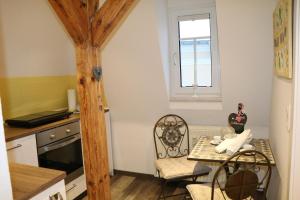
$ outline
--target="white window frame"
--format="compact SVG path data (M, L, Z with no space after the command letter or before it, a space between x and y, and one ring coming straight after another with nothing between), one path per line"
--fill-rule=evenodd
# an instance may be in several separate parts
M210 6L202 7L198 9L191 7L190 8L184 7L169 8L169 23L170 53L170 100L199 101L222 101L221 94L221 74L219 57L218 42L217 21L215 4ZM210 15L211 33L211 47L212 69L212 87L181 87L180 68L179 41L179 27L178 25L179 19L194 19L204 15Z

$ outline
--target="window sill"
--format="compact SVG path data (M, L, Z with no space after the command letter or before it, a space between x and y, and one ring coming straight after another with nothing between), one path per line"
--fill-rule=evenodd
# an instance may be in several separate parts
M199 101L172 101L170 102L169 103L169 108L173 110L223 110L223 103L220 101L203 102Z

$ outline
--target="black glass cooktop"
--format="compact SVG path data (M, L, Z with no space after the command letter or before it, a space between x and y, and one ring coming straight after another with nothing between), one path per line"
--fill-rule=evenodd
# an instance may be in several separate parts
M36 113L31 114L14 118L10 119L9 119L5 121L8 125L18 127L30 128L53 122L56 121L69 117L72 113L65 110L63 111L47 111Z

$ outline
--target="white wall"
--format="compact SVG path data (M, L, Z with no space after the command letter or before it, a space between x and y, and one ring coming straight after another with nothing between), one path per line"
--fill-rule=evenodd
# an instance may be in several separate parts
M260 130L258 135L264 137L268 136L269 117L271 96L272 64L272 0L237 0L217 1L217 6L219 30L219 42L221 59L223 106L223 110L188 110L182 109L174 110L170 109L164 74L164 60L161 56L162 48L160 42L163 34L156 29L162 25L158 23L157 12L163 11L164 1L141 0L127 19L107 44L102 55L103 62L105 87L109 105L112 115L112 120L114 155L116 169L146 173L154 173L153 158L154 151L152 130L155 122L161 116L168 113L175 113L181 115L189 124L212 125L226 126L228 116L231 112L236 111L238 102L243 102L249 118L247 126L256 130ZM161 17L165 16L161 13Z
M291 162L290 171L289 200L296 200L300 199L300 192L299 188L300 174L299 167L300 169L300 162L299 158L300 154L300 147L299 145L300 141L300 137L299 133L300 131L299 127L300 123L295 123L300 120L300 62L300 5L300 0L295 0L294 19L294 47L294 74L295 74L294 78L294 82L293 95L294 96L293 103L293 122L293 127L291 139Z
M236 0L217 0L217 8L219 35L220 54L222 75L222 91L224 99L224 110L222 118L225 118L230 111L235 107L237 101L244 102L246 111L249 118L249 127L254 126L268 126L269 122L271 91L271 82L273 58L272 21L272 0L246 0L242 1Z
M130 15L106 46L102 54L103 61L104 79L105 87L112 118L114 164L116 169L123 170L147 173L154 173L154 149L152 131L153 125L158 117L168 112L168 104L162 65L160 57L160 49L154 7L154 1L148 0L142 0L137 5Z
M273 78L272 99L272 104L270 126L270 141L272 148L273 153L276 161L276 168L273 173L270 188L270 195L269 199L280 200L284 200L288 199L289 191L289 179L291 159L291 155L292 133L288 129L288 112L289 107L293 105L293 86L294 88L293 80L290 80L278 77L274 72Z
M165 87L166 92L169 96L170 89L170 85L169 62L169 48L168 27L168 5L167 1L157 0L155 0L155 5L156 5L155 9L156 11L155 15L156 19L156 25L157 25L156 29L158 33L159 45L160 46L161 64L163 68L164 73Z
M64 27L59 20L49 4L46 0L39 1L35 0L28 0L24 1L16 0L0 0L0 77L11 77L40 76L71 75L75 74L76 67L75 62L75 51L71 40L65 31Z
M12 191L10 177L8 165L8 161L7 156L6 147L4 135L3 122L2 113L1 102L1 98L0 100L0 161L1 159L0 166L0 178L1 182L0 193L0 199L11 200L13 199L12 195Z
M270 129L270 141L273 153L275 158L276 163L276 167L273 172L270 190L272 195L270 199L275 199L283 200L288 199L289 173L290 165L291 133L289 133L287 129L286 117L286 110L288 106L292 103L292 82L278 77L274 74L273 81L272 108L271 116Z

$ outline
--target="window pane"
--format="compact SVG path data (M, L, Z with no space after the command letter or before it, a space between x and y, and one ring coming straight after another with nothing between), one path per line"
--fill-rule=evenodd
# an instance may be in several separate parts
M198 20L180 21L179 23L180 35L180 39L190 38L203 37L210 37L210 19L198 19Z
M194 58L194 44L193 40L187 40L183 41L180 41L180 54L181 74L181 87L190 87L194 85L194 65L195 67Z
M197 85L200 86L204 87L208 87L212 86L212 81L211 54L210 39L198 39L196 43L197 48L196 46L197 51L196 56L197 54Z

